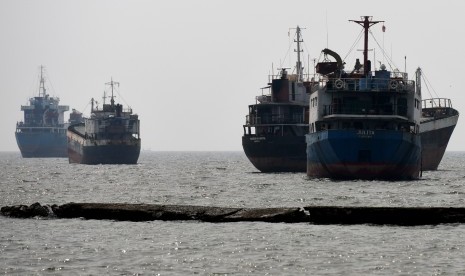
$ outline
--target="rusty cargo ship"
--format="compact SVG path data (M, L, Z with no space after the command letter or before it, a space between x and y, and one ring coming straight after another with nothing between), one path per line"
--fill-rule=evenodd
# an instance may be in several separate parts
M103 103L102 108L95 107L95 101L91 99L91 114L89 118L85 118L84 123L73 125L69 127L67 131L68 149L68 157L70 163L90 164L136 164L138 160L141 148L140 127L140 122L137 114L133 114L132 108L124 109L122 104L115 104L114 95L115 86L120 84L112 80L108 84L111 90L110 104Z

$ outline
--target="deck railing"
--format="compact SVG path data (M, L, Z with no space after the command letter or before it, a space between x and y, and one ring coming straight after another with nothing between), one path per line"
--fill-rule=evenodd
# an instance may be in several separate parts
M351 105L349 104L341 105L343 104L333 104L329 105L324 105L323 116L336 115L392 115L407 116L407 105L398 105L388 104L367 106L356 104Z
M380 91L384 92L388 91L395 92L404 92L415 91L415 83L413 80L395 79L389 79L373 78L369 79L363 78L342 78L338 79L322 80L319 85L326 85L326 89L329 91L353 91L357 92L370 91Z
M429 98L431 99L426 99L422 100L422 107L423 109L428 108L452 108L452 103L450 99L446 98Z
M428 99L422 100L422 116L426 118L440 118L458 115L458 111L452 108L452 103L450 99L444 98L430 98L432 99Z
M249 115L246 116L246 125L251 125L272 124L297 124L306 123L306 119L305 119L303 114L293 114L292 116L290 115L263 115L259 116Z

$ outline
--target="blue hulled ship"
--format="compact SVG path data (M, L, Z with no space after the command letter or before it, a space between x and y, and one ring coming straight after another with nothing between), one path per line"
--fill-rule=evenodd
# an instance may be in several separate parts
M421 138L420 134L421 104L420 69L416 74L416 80L409 80L407 74L396 69L387 70L385 65L380 65L379 69L372 70L371 62L368 58L368 36L370 27L384 21L372 21L372 17L364 16L358 21L351 21L362 25L364 32L363 64L357 60L353 69L349 72L344 71L344 63L338 54L328 49L322 50L326 60L318 63L316 69L319 76L318 84L313 88L310 99L309 134L306 135L307 155L307 176L312 177L324 177L346 179L381 179L390 180L419 178L421 170ZM327 56L331 56L336 61L331 61Z
M16 140L21 153L22 157L26 158L43 157L67 157L67 149L66 126L64 122L64 112L69 110L69 106L63 105L59 105L59 97L51 97L47 94L45 86L44 67L41 65L40 75L40 79L38 96L29 99L29 105L24 105L20 107L24 114L24 120L17 123L15 134Z

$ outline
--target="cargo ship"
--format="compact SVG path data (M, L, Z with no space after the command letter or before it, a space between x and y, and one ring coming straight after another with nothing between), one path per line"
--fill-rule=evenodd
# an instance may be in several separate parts
M249 105L245 123L243 127L242 146L247 157L254 166L261 172L306 172L305 135L308 131L309 94L312 82L304 74L301 59L301 41L301 28L296 27L296 46L297 60L293 73L288 73L289 68L280 68L278 74L269 75L268 86L262 88L262 94L256 97L255 104Z
M446 98L431 98L422 100L422 115L420 127L422 150L422 159L421 166L423 171L433 170L437 170L446 150L449 140L458 121L459 116L459 112L453 108L451 100Z
M110 104L105 103L106 96L103 97L104 103L100 109L92 98L91 103L91 114L89 118L85 118L83 123L72 125L68 127L67 134L68 153L69 163L90 164L136 164L138 160L141 148L140 127L140 123L138 115L132 113L132 108L123 109L123 104L115 104L114 96L114 92L119 83L112 80L107 84L111 90Z
M407 73L396 70L387 70L384 64L372 71L371 62L368 58L368 36L370 27L383 21L373 21L370 16L364 16L359 20L350 20L362 26L364 35L363 64L357 59L352 71L346 73L342 60L338 54L328 49L323 50L326 59L318 63L316 69L319 76L318 88L310 94L310 107L309 132L306 136L307 152L307 176L312 177L324 177L336 179L362 179L407 180L420 178L422 146L420 131L420 122L422 117L420 75L422 71L416 70L416 80L409 80ZM330 61L327 56L332 56L336 61Z
M67 152L66 125L64 121L64 112L69 111L69 106L65 105L59 105L60 98L56 97L51 97L47 92L45 85L45 81L44 66L40 66L40 73L38 95L29 99L29 104L20 106L24 114L24 120L16 123L15 137L22 156L24 158L67 157Z

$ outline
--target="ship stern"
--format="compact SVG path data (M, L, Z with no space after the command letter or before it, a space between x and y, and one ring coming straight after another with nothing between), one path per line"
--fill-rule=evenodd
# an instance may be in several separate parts
M401 131L387 130L327 130L319 132L313 133L306 135L307 153L307 175L310 177L321 177L339 179L365 179L398 180L418 179L420 177L421 165L421 139L419 135L414 133Z

